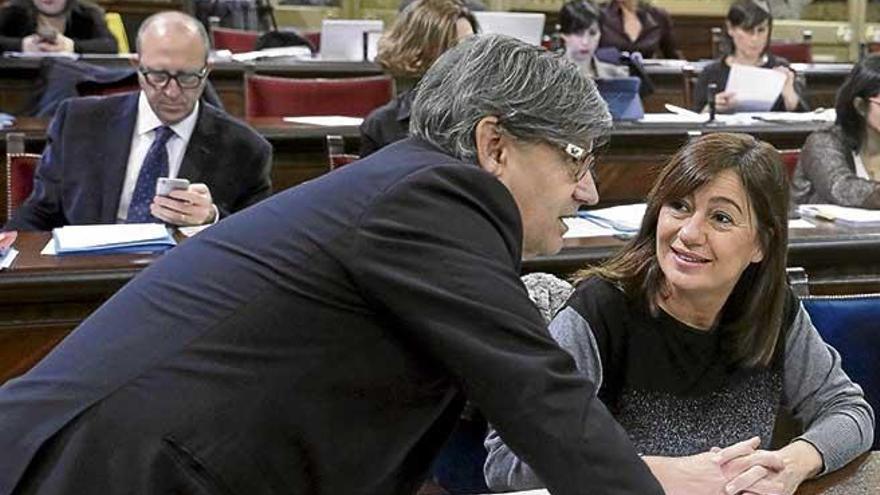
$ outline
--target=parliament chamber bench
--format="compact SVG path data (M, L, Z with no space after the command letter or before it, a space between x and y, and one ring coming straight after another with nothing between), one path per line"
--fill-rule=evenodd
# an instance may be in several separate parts
M381 66L371 62L357 62L306 60L287 58L277 58L245 63L232 61L215 61L209 78L228 112L239 117L244 116L244 78L246 73L297 78L331 78L372 76L382 74ZM21 112L41 88L41 60L32 58L20 58L0 57L0 110L10 113ZM824 107L833 107L836 92L851 69L851 64L827 64L793 64L794 69L805 76L807 87L807 98L813 108ZM655 86L655 93L643 100L646 112L663 112L666 102L681 106L685 104L684 87L685 74L679 65L648 64L645 68ZM131 63L129 57L116 55L82 55L80 61L106 67L127 67ZM702 65L696 64L693 69L698 73Z
M600 149L596 167L596 174L601 206L639 202L643 201L659 170L678 149L691 137L709 132L746 132L770 143L780 150L800 149L809 133L827 127L828 123L789 123L785 124L758 122L748 125L689 124L685 125L646 125L629 122L616 123L607 145ZM357 153L359 146L358 126L327 127L287 122L278 116L249 119L250 124L273 145L272 183L275 191L280 191L327 173L329 169L326 146L326 135L340 135L345 139L347 151ZM0 130L0 154L5 153L5 135L12 132L24 132L26 152L42 153L48 120L32 118L19 118L14 126ZM5 198L0 198L0 211L5 211ZM4 189L4 174L0 174L0 190Z

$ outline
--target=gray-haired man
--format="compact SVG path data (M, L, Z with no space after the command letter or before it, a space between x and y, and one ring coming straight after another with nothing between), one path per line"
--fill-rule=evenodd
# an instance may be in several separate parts
M557 56L504 37L486 36L467 41L449 52L426 74L412 110L412 138L392 145L365 160L278 195L232 217L175 249L120 291L32 371L0 388L0 493L96 493L413 494L456 421L466 397L473 401L556 494L662 494L658 484L566 353L555 345L518 277L521 257L555 252L560 248L564 217L597 197L589 170L591 145L607 131L610 119L592 84Z

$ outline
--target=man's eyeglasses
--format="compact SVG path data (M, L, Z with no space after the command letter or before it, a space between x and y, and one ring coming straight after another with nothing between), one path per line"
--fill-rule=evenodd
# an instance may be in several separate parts
M579 182L585 178L588 173L592 173L595 163L595 156L592 151L572 143L568 143L561 147L563 151L569 159L570 165L568 169L571 176L575 182Z
M154 70L143 67L139 67L138 71L142 74L147 83L157 89L165 89L172 79L176 81L177 85L182 89L195 89L199 86L208 73L208 67L206 66L197 72L182 72L172 73L162 70Z

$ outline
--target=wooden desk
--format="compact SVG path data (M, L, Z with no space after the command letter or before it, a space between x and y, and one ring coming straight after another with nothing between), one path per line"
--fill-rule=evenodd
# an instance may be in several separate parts
M51 236L47 233L21 232L14 246L20 253L11 268L0 272L0 383L28 369L83 320L142 269L156 259L155 255L46 256L38 255Z
M862 455L840 470L818 479L806 482L797 490L796 495L874 495L880 493L880 452L874 451Z
M712 132L743 132L752 134L782 149L799 149L809 133L828 126L820 123L798 124L757 123L745 126L701 125L646 125L622 122L616 124L611 134L609 143L601 152L597 165L598 188L602 205L608 205L643 201L659 170L678 149L692 136ZM280 191L328 172L325 135L336 134L346 138L347 152L358 153L359 133L357 126L323 127L284 122L280 117L253 118L248 121L258 132L269 140L273 147L272 183L274 191ZM45 143L46 119L19 118L13 127L0 130L0 153L5 152L5 133L18 131L27 134L26 147L29 152L41 153ZM3 190L5 178L0 177L0 190ZM5 198L0 198L0 208L5 207Z
M880 228L869 228L853 229L825 222L812 229L791 229L789 233L788 266L804 268L809 278L809 286L811 294L848 294L872 292L880 292ZM524 262L523 272L541 271L567 276L584 267L601 263L619 250L625 242L616 238L604 237L566 239L563 250L558 255L538 257Z

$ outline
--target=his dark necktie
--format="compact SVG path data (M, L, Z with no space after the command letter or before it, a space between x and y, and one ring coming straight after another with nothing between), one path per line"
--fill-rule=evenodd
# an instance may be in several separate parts
M126 221L128 223L147 223L156 221L149 211L155 193L157 178L162 177L167 177L169 172L168 157L166 143L174 134L173 130L165 125L155 129L155 136L142 164L129 206Z

